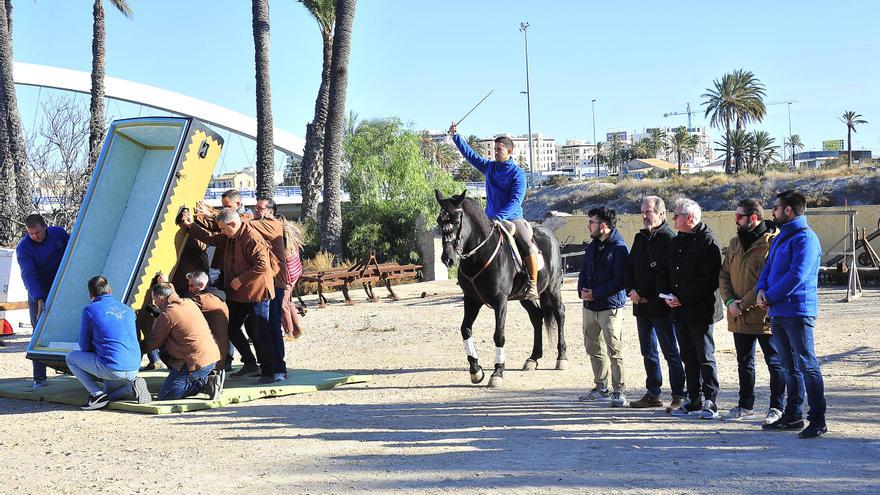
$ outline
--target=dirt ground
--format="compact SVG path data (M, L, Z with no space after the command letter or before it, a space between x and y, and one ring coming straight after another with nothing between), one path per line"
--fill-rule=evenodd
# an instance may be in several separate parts
M509 310L506 353L508 369L502 389L471 385L458 329L462 313L461 294L454 282L433 282L400 287L401 301L364 302L361 291L356 306L341 305L341 295L332 294L333 304L325 309L309 308L305 337L287 345L289 366L373 374L372 382L306 395L274 398L202 412L157 416L104 411L84 411L64 405L0 399L0 493L262 493L585 493L811 493L880 492L880 390L876 384L880 373L880 291L872 288L856 303L837 303L844 289L822 289L816 339L825 378L830 433L817 440L799 440L794 433L764 433L756 422L738 422L672 418L658 410L616 409L578 402L576 396L593 385L582 341L581 311L572 279L565 282L570 370L552 371L556 353L548 352L538 371L518 372L532 344L526 313L517 305ZM716 330L717 358L722 391L718 401L725 410L736 404L737 377L733 341L723 322ZM630 308L625 309L626 381L632 399L642 394L645 376ZM31 364L23 357L28 335L7 339L9 346L0 348L0 377L27 377ZM494 358L491 312L484 310L477 321L475 338L484 365L490 368ZM759 363L756 409L767 410L767 370Z

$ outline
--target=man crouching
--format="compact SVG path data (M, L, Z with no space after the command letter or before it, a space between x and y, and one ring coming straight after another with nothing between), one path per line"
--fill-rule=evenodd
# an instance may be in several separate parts
M158 395L158 400L173 400L192 396L201 393L207 394L210 400L217 400L222 390L225 374L222 370L217 374L211 374L221 357L208 324L199 308L193 301L181 298L176 294L172 285L167 283L160 283L153 286L151 290L153 301L161 312L143 345L145 353L163 347L170 360L168 377L162 385Z

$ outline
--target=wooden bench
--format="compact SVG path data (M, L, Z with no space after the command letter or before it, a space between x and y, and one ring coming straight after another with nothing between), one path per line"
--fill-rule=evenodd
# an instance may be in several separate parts
M324 289L331 287L340 287L347 305L355 304L348 293L352 285L361 283L369 301L374 302L378 300L373 291L374 284L384 284L393 300L399 299L391 287L391 281L395 279L409 278L417 276L422 265L411 264L403 265L396 263L378 263L375 256L371 254L366 260L359 262L352 266L318 271L307 271L303 273L299 280L295 291L297 299L304 308L305 304L302 299L299 284L312 282L317 284L319 307L324 308L328 302L324 294Z

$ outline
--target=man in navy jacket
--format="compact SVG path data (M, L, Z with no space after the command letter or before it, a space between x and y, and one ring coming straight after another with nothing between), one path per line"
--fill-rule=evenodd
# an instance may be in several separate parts
M19 264L23 282L28 293L28 302L30 321L34 329L44 309L47 298L67 245L69 236L63 228L54 226L47 226L44 218L38 214L31 214L25 218L26 227L28 234L22 238L16 249L16 257ZM33 361L33 388L45 387L47 383L46 365Z
M612 407L622 407L628 404L625 392L625 376L623 358L622 331L620 308L626 303L625 282L625 272L628 259L628 249L623 238L616 228L616 212L612 209L601 207L590 210L588 229L592 240L586 249L578 282L578 293L583 302L583 324L584 344L592 365L595 387L586 394L579 397L581 401L606 400L610 397ZM613 391L608 390L609 358Z
M815 438L827 432L825 417L826 409L823 378L815 352L814 339L815 321L818 314L818 269L822 252L818 238L809 226L804 215L806 205L805 196L795 191L790 190L778 194L773 207L773 217L780 229L757 283L757 304L768 310L774 342L779 350L787 374L786 385L788 396L785 410L780 420L762 427L768 430L786 430L799 429L804 426L801 407L803 402L802 392L805 388L810 408L808 415L809 425L798 434L802 438Z

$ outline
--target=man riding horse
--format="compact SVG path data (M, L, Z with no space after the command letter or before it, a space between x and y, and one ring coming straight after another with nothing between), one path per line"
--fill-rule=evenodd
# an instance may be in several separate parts
M516 164L511 157L514 148L512 140L506 136L496 137L494 147L496 160L490 160L477 154L457 132L457 126L453 122L448 131L453 137L453 141L464 158L486 177L486 213L490 220L505 220L514 224L516 228L515 241L520 252L529 277L526 298L533 301L539 301L537 286L539 249L534 244L532 227L524 218L522 203L525 197L526 187L526 178L524 170Z

